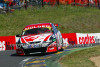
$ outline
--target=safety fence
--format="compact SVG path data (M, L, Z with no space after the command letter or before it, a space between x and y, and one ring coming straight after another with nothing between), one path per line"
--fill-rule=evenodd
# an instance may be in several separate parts
M80 47L91 46L96 45L100 43L100 33L66 33L62 34L64 41L65 44L67 44L67 46L74 47Z
M62 33L63 41L64 45L66 45L70 47L80 47L78 46L82 47L87 46L92 46L97 44L100 43L100 33ZM0 51L11 50L16 50L16 42L18 42L19 37L13 36L0 36Z
M49 4L48 3L53 6L56 4L61 5L59 4L67 5L80 6L89 6L96 7L100 7L100 0L43 0L44 5L45 4Z
M62 5L67 5L80 6L86 6L99 7L100 9L100 0L0 0L0 12L3 11L9 12L13 12L15 8L16 9L20 9L23 8L27 9L27 7L31 6L35 7L34 6L44 7L46 5L51 5L52 6L59 5L64 4Z

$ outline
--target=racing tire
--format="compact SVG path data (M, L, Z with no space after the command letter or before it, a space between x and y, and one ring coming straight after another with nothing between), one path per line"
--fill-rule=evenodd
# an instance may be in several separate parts
M25 53L25 56L29 56L30 54L29 53Z
M56 54L59 50L58 49L57 40L56 43L56 47L57 49Z
M26 56L30 55L29 52L25 52L24 50L25 57Z
M62 51L64 50L63 46L64 48L63 40L62 38L62 42L61 45L62 43L62 48L59 50Z

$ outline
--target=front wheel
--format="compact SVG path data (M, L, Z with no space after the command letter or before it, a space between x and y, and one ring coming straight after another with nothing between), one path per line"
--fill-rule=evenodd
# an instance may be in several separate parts
M60 51L63 51L64 50L63 46L64 48L63 40L62 38L62 43L61 44L62 46Z
M58 49L57 40L56 42L56 49L57 51L56 52L60 51Z

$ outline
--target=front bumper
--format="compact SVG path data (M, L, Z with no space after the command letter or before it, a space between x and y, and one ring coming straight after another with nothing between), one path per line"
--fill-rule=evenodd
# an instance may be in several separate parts
M18 49L16 51L18 55L25 55L37 53L43 53L56 52L57 50L56 41L52 43L49 45L50 46L36 48L30 48L24 49L22 46L18 47Z
M16 51L18 55L27 55L37 53L46 53L47 49L47 47L42 47L40 48L36 48L26 49L22 49L20 48L16 50Z

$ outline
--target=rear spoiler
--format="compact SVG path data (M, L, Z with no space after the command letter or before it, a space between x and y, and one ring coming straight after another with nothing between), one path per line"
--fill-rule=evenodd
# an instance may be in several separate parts
M58 24L54 24L55 27L58 27L60 25Z

